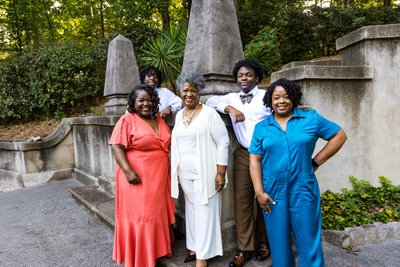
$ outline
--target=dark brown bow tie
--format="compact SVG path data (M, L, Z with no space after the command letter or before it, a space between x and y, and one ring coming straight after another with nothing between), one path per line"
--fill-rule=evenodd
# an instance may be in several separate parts
M253 94L251 93L247 94L240 95L240 98L243 104L247 103L245 102L250 103L253 97Z

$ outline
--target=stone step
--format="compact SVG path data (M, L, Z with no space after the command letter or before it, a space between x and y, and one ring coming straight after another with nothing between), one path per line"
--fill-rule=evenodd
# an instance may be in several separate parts
M100 218L110 227L113 229L115 225L115 199L109 196L96 185L88 185L84 186L73 187L68 190L72 195L75 198Z
M381 242L370 244L360 244L359 248L350 247L346 249L342 249L339 245L334 245L327 241L325 236L327 231L324 231L323 240L323 247L326 266L364 266L368 267L377 266L400 266L398 254L400 223L395 222L387 224L378 224L374 227L385 229L389 227L394 228L388 233L391 233L390 238L385 235L388 239ZM107 194L99 187L95 185L88 185L69 188L69 191L74 197L108 225L112 229L114 228L115 212L115 202L114 198ZM173 247L173 257L165 257L160 259L157 266L178 267L190 267L194 266L194 262L186 263L183 262L187 254L184 238L176 241ZM234 255L235 251L225 251L223 256L210 259L208 266L213 267L221 266L228 267L230 261ZM245 267L267 267L272 266L271 257L263 262L257 262L254 257L251 261L246 262ZM340 238L345 231L336 231L339 233L334 233L335 238ZM327 238L332 240L332 237ZM296 258L297 267L298 262Z
M115 199L111 197L95 185L86 185L84 186L73 187L69 189L69 191L75 199L76 199L97 216L103 220L109 227L113 229L115 225ZM173 257L164 257L159 260L159 265L170 267L190 267L194 266L194 262L186 263L183 262L187 254L187 251L185 245L185 240L181 239L182 240L176 240L173 249ZM230 261L234 255L234 251L230 252L225 252L223 256L214 258L209 260L208 265L212 267L223 266L229 266ZM246 262L246 267L267 267L272 266L270 257L263 262L257 262L254 257L251 261Z

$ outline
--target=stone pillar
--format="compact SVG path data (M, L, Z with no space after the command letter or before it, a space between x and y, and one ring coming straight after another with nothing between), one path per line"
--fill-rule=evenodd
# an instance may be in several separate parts
M188 33L185 50L183 66L183 70L190 70L197 71L203 74L207 81L207 88L200 94L204 96L215 94L224 94L236 91L237 89L231 74L233 66L237 61L244 58L240 34L233 0L193 0L191 8Z
M132 42L128 39L121 35L119 35L111 41L109 45L107 63L104 94L107 98L107 101L105 105L105 111L106 115L120 115L126 113L127 97L131 89L136 85L140 83L139 73L133 48Z

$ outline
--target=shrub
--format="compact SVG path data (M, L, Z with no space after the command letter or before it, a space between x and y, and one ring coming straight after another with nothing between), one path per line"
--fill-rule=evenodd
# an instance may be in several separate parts
M19 56L15 56L2 61L0 65L0 115L1 123L8 123L14 120L18 120L37 119L43 117L63 117L66 109L83 101L87 98L101 95L103 91L107 52L107 48L106 44L101 43L96 45L86 46L74 44L61 44L52 46L48 46L27 52Z
M264 69L266 75L270 75L274 71L278 69L278 66L281 61L281 59L277 37L276 31L269 27L263 27L258 33L245 47L244 54L246 58L252 58L256 59L260 62Z
M346 189L342 189L342 193L335 193L329 190L325 191L322 195L321 199L322 217L322 225L323 229L338 230L342 230L347 227L355 227L364 224L370 224L376 222L386 223L392 221L398 221L400 218L400 186L394 186L389 179L382 176L379 179L381 186L377 187L372 186L368 181L362 180L358 180L354 177L350 175L350 181L353 186L353 190Z
M288 4L284 0L278 5L273 5L266 9L268 4L263 0L265 6L261 9L257 2L257 7L249 6L242 4L238 12L238 18L243 46L244 48L255 38L257 38L257 32L264 27L268 26L276 30L279 47L282 60L280 63L287 63L292 61L307 60L320 57L335 55L339 52L336 49L336 40L341 37L363 26L400 23L400 6L396 5L389 7L384 6L367 8L343 7L332 6L325 8L314 5L315 6L300 8L298 5Z

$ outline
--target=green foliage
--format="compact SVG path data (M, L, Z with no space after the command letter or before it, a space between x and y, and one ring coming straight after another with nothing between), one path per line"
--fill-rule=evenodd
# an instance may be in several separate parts
M66 109L90 97L102 95L103 90L107 51L107 46L103 43L95 45L85 46L70 44L48 46L12 57L2 61L0 65L0 115L1 123L8 123L14 120L22 120L38 118L45 116L52 117L62 117Z
M263 27L259 32L245 47L244 52L245 58L253 58L258 60L263 67L266 74L269 75L276 70L278 65L281 61L280 51L276 31L269 27Z
M130 29L135 26L144 27L155 30L165 28L166 25L187 19L189 5L190 1L174 0L150 0L142 1L120 0L93 0L89 1L79 0L0 0L0 51L8 53L13 52L20 53L25 50L49 44L64 42L95 43ZM152 31L144 33L151 36Z
M176 25L172 25L163 31L160 35L153 38L142 47L139 59L139 64L142 68L151 65L158 67L161 71L165 82L172 86L174 89L176 88L175 81L182 68L185 45L187 30L187 25L183 23Z
M321 201L323 229L338 230L342 230L346 227L355 227L364 224L370 224L376 222L386 223L392 221L400 221L400 186L394 186L389 179L382 176L379 179L381 186L377 187L372 186L368 181L362 180L358 180L354 177L350 175L350 181L353 186L353 190L346 189L342 189L342 193L334 193L328 190L322 194Z
M275 28L279 20L284 20L283 17L287 15L288 10L292 9L297 10L301 10L304 3L303 1L295 0L246 0L244 1L236 1L237 10L237 14L239 26L243 47L250 42L253 37L256 36L261 29L266 26L270 26L271 28Z
M134 23L125 27L118 33L120 34L129 39L130 39L133 45L134 51L139 61L139 58L140 54L138 53L143 45L151 40L151 39L160 34L160 30L154 28L147 24L142 24L138 23ZM117 35L116 33L115 38Z
M243 47L246 47L256 37L259 30L266 26L268 26L276 31L279 48L281 54L282 64L294 61L309 60L309 59L333 55L337 55L336 46L336 40L341 37L363 26L400 23L400 6L379 6L361 9L353 6L345 7L332 6L327 8L322 8L318 6L305 7L295 1L293 5L287 1L283 1L275 5L270 6L273 2L263 0L258 2L250 1L240 4L237 14L242 39Z
M311 17L307 13L293 9L289 9L286 13L282 14L282 16L277 22L275 27L277 30L281 53L283 63L300 60L307 60L313 58L314 54L310 51L318 44L313 32L313 23L311 23Z

